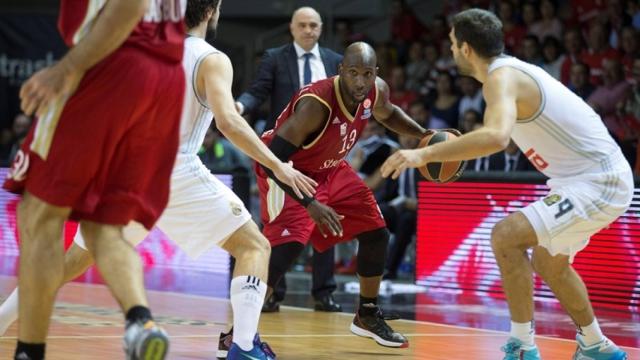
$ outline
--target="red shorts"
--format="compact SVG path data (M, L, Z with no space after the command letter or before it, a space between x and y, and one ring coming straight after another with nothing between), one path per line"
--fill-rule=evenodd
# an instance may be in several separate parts
M134 219L150 229L167 205L170 178L178 147L180 119L185 86L182 63L169 63L156 59L137 49L126 47L119 49L87 72L75 93L64 102L52 106L53 111L37 120L31 128L4 184L4 188L15 193L27 192L52 205L71 208L71 219L92 221L105 224L125 225Z
M273 247L281 244L296 241L306 245L309 241L319 251L324 251L338 243L352 240L362 233L386 227L386 225L372 192L346 162L343 161L327 175L320 177L311 176L319 183L316 194L316 199L332 208L339 214L345 217L341 222L343 229L343 237L328 235L327 239L323 237L303 206L287 195L271 180L266 178L262 169L257 170L261 204L261 218L264 225L263 232Z

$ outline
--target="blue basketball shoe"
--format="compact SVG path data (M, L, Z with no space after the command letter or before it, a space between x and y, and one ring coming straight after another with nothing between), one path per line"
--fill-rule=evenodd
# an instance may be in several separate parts
M606 338L602 341L588 347L584 345L579 335L576 335L576 341L578 342L578 346L572 360L628 360L627 354L611 341Z
M504 360L539 360L541 359L539 351L535 345L532 349L523 350L523 345L521 341L516 338L510 337L508 341L501 349L505 354Z
M245 351L240 348L236 343L232 343L226 355L226 360L275 360L276 356L274 352L266 342L262 342L258 334L256 334L253 343L253 348L249 351ZM232 337L232 329L230 332ZM217 359L220 359L219 355Z

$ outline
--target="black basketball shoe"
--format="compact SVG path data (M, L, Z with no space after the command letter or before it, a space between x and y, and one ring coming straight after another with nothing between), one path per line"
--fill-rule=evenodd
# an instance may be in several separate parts
M361 315L358 310L350 327L351 332L359 336L372 338L379 344L383 346L390 347L405 348L409 347L409 341L402 335L394 331L385 321L381 310L376 306L375 312L370 315Z

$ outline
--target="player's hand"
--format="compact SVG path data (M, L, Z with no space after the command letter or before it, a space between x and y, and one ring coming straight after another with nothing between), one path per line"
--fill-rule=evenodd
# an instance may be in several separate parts
M71 95L77 87L84 73L77 70L67 61L64 59L53 65L40 70L30 77L22 86L20 90L21 108L24 113L29 115L35 114L40 117L44 114L52 102Z
M343 230L340 221L344 219L344 216L338 214L330 207L315 200L306 207L307 211L317 226L323 237L327 238L326 234L328 230L334 236L343 236Z
M398 150L385 161L381 167L381 173L384 178L390 177L395 180L405 169L410 167L415 168L426 165L427 161L425 156L426 148L419 148L421 149L405 150Z
M281 163L273 172L276 177L285 184L291 187L295 193L300 199L304 199L303 193L309 197L313 197L315 193L315 189L317 186L317 182L293 168L291 161L287 163Z

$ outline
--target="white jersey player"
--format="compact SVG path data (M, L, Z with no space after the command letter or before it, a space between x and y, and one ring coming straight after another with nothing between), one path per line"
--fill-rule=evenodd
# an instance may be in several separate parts
M453 16L450 35L454 57L461 73L475 78L483 84L483 94L487 104L483 127L452 140L415 150L401 150L389 158L382 167L382 175L396 178L405 168L423 166L427 163L479 158L504 149L511 137L535 167L549 177L549 195L498 222L492 232L491 243L502 276L503 286L511 314L511 336L503 348L506 360L517 359L535 360L541 357L534 341L532 281L533 269L542 277L578 327L577 339L578 345L574 359L613 360L626 359L626 354L602 334L590 303L585 285L571 266L574 255L586 246L590 237L626 211L632 199L634 183L630 166L598 116L587 104L540 68L502 54L504 47L501 21L493 14L484 10L470 9ZM529 248L533 248L531 259L526 255Z
M197 154L215 112L217 127L228 139L255 160L272 170L278 178L294 188L298 196L302 192L313 197L315 182L276 158L236 111L231 91L233 69L227 56L208 44L204 39L207 29L214 30L218 23L220 0L189 0L185 19L188 29L183 60L186 79L186 89L181 122L180 146L171 180L171 190L169 204L156 225L163 232L190 256L194 258L216 245L225 249L237 260L231 285L230 294L234 317L234 334L229 359L238 356L233 354L244 353L258 359L272 359L266 346L260 343L256 335L259 317L267 286L267 268L271 248L239 198L204 166ZM65 281L69 281L81 274L92 264L92 259L85 249L80 230L65 257ZM17 290L0 306L0 335L17 319ZM124 237L133 245L140 243L149 232L136 222L124 227Z

